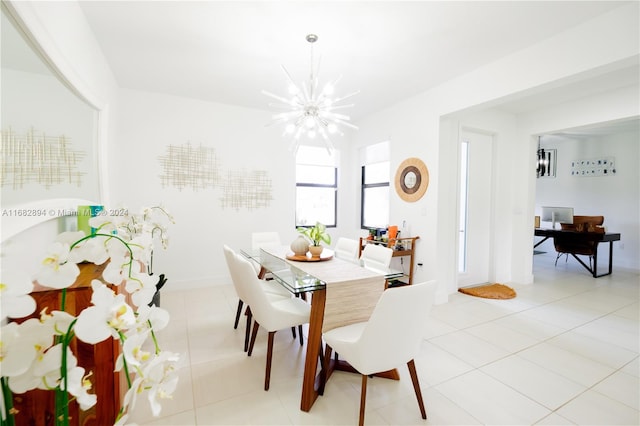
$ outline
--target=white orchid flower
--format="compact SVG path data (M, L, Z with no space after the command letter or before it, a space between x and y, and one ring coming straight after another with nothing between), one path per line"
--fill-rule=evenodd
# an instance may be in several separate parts
M62 357L62 353L63 345L60 343L53 346L45 352L43 356L38 358L33 365L32 372L35 377L39 378L38 388L46 390L54 389L61 384L62 376L61 377ZM77 361L70 348L67 347L66 372L77 366Z
M135 316L132 308L125 301L124 295L121 294L117 295L110 289L98 280L93 280L92 283L93 294L91 300L93 305L83 310L78 317L74 330L77 338L84 342L91 344L96 344L110 337L118 338L121 331L125 331L135 324Z
M133 254L133 258L145 264L145 265L149 263L153 249L153 242L150 234L143 234L137 236L130 241L129 244Z
M76 366L68 370L67 377L68 384L67 389L71 395L75 396L81 410L86 411L97 403L97 396L94 394L89 394L87 391L91 389L92 385L88 378L91 374L85 376L85 369L78 366ZM64 390L64 384L60 387Z
M47 326L51 333L58 335L63 335L68 333L71 324L76 318L70 314L64 311L54 311L49 314L43 311L41 314L41 318L40 320L43 325Z
M68 261L69 251L69 244L60 242L55 242L50 246L48 255L43 261L43 266L38 273L36 273L35 278L41 285L57 289L67 288L74 283L80 272L79 268L75 263Z
M145 385L144 380L142 376L138 375L133 381L130 388L128 389L123 398L122 409L129 413L133 411L135 407L137 400L138 395L145 391Z
M145 366L142 374L145 378L145 383L148 390L148 398L153 416L158 416L161 411L160 399L170 399L177 385L178 380L177 369L177 364L180 358L178 354L166 351L159 354L154 358Z
M12 322L2 327L0 337L0 368L2 371L2 376L12 376L22 374L29 366L36 353L35 349L30 344L20 337L19 324Z
M62 356L62 345L58 344L50 348L45 348L38 352L37 356L31 362L28 369L19 375L9 377L9 386L12 391L16 393L23 393L36 388L47 390L51 390L58 386L60 379L60 375ZM70 350L68 350L67 361L67 368L75 366L77 363Z
M49 324L46 324L35 318L31 318L20 324L16 323L10 323L2 327L0 337L0 369L2 372L2 376L11 377L23 374L29 369L34 361L43 354L53 344L53 330Z
M131 387L124 396L123 403L124 407L128 407L126 411L130 412L134 409L138 395L145 391L148 391L148 398L153 416L158 416L161 411L160 399L170 399L177 385L178 378L177 371L177 364L180 358L178 354L166 351L153 357L139 368L139 374L133 382Z
M123 256L112 255L109 263L104 270L102 276L105 281L112 284L118 285L122 283L128 275L130 267L130 260Z
M131 295L132 302L137 306L148 305L151 301L157 289L156 290L157 277L152 276L141 272L132 272L131 277L126 278L125 290Z
M127 338L123 345L123 356L129 366L139 366L150 359L152 357L152 353L148 351L143 347L148 337L148 332L140 333L134 334L128 337Z
M107 261L110 257L105 244L104 237L96 236L97 237L89 238L79 243L72 248L69 256L69 260L78 263L85 261L100 265Z
M136 327L135 331L140 333L150 329L149 322L155 332L163 329L168 325L170 318L169 312L161 308L155 306L149 307L148 304L139 306L136 315Z
M7 317L14 318L21 318L32 314L36 308L35 300L29 294L33 289L33 285L28 275L21 270L9 267L3 265L3 269L0 273L0 321L4 321Z

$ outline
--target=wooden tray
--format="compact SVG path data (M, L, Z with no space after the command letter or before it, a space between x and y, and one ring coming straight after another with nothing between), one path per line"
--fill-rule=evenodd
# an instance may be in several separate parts
M321 253L320 257L312 257L309 251L304 255L297 255L292 252L290 252L286 255L286 259L295 261L310 262L326 261L333 258L334 252L331 250L325 248Z

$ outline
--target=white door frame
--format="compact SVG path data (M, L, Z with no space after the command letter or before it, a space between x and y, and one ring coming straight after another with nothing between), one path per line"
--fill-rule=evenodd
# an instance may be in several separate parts
M460 230L457 225L460 221L460 203L461 183L460 179L461 173L461 145L464 133L474 133L491 138L491 150L492 166L489 187L489 217L487 223L488 228L486 236L486 243L482 247L488 251L487 261L488 263L487 268L488 272L487 280L491 282L495 277L494 240L494 233L495 225L494 221L495 215L495 174L492 169L495 167L496 154L496 142L495 133L481 129L464 126L460 126L457 141L457 166L458 170L457 195L458 193L456 214L457 218L456 225L456 275L457 279L456 288L474 284L473 279L465 273L460 273L458 268L460 257L460 237L459 239Z

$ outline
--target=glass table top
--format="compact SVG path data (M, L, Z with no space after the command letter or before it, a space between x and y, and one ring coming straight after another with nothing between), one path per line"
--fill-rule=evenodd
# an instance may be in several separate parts
M263 267L275 280L294 294L307 292L325 288L326 284L325 282L305 272L283 258L275 255L264 250L247 250L241 249L240 252L245 257ZM403 271L389 269L385 270L370 270L383 276L388 280L403 277Z

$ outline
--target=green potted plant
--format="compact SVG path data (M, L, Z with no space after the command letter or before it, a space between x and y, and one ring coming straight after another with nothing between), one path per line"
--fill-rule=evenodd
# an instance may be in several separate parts
M315 226L309 227L298 227L296 230L305 236L310 240L311 244L309 247L309 251L311 252L312 256L319 257L323 249L320 243L323 242L327 244L331 244L331 237L326 231L326 226L320 222L316 222Z

